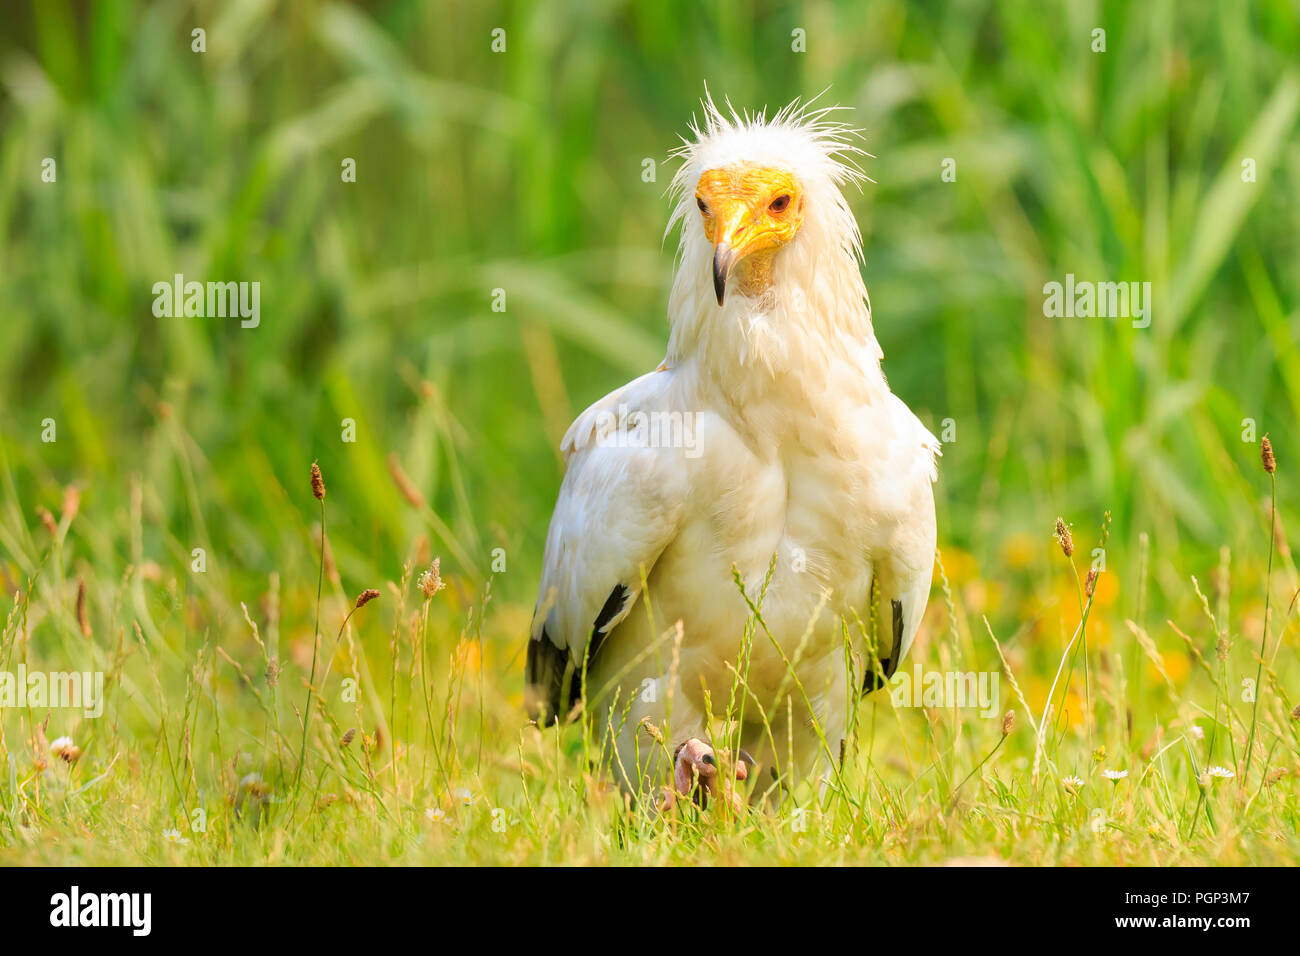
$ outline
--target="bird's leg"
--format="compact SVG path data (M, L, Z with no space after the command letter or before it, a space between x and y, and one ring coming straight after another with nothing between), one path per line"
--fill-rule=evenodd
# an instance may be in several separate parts
M735 781L745 780L757 765L748 752L742 749L738 750L738 759L734 763L734 781L726 780L720 771L714 748L698 738L690 738L675 749L674 756L673 787L667 788L663 803L665 809L674 806L678 797L690 797L702 808L706 807L709 797L725 800L737 811L744 806L744 799L734 785Z

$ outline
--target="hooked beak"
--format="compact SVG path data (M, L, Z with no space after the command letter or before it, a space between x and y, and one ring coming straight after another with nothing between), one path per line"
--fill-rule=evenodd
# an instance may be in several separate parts
M795 236L803 219L803 197L799 184L791 173L783 169L741 162L706 170L700 176L696 189L695 199L701 213L705 237L713 247L712 274L714 292L719 308L724 304L728 285L734 273L744 295L753 295L771 285L771 254ZM757 263L749 258L759 253L765 254Z
M728 278L735 264L751 251L748 246L752 237L750 228L752 216L745 202L729 199L716 201L718 219L714 239L713 280L718 306L723 305Z
M713 281L717 302L719 306L723 305L726 289L726 284L732 267L736 259L734 252L727 242L719 242L715 247L713 262Z

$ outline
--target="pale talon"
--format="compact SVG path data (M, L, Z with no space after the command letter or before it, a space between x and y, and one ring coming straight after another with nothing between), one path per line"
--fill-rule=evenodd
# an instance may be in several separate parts
M709 798L725 799L737 810L742 809L746 801L730 780L725 780L719 772L718 761L712 746L697 738L691 738L677 747L674 753L673 788L666 788L665 798L660 808L667 809L675 805L677 796L690 797L702 808L707 807ZM747 751L739 749L737 753L738 758L730 769L735 781L747 780L751 768L757 768L757 764Z

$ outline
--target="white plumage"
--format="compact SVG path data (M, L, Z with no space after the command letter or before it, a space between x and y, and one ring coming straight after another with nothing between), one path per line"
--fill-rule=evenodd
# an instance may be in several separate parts
M773 118L724 115L706 100L704 126L681 148L670 228L681 225L679 260L668 308L672 331L663 365L598 401L579 416L562 441L568 466L552 519L527 659L531 705L546 720L566 717L584 692L608 761L624 788L639 793L669 781L679 747L676 789L710 773L708 720L745 700L738 741L770 777L793 782L839 754L852 696L894 671L912 643L929 595L936 536L932 486L939 443L886 384L861 271L861 238L840 186L860 180L846 128L827 122L828 111L790 106ZM772 567L761 610L765 624L752 641L742 694L733 695L750 610L732 579L734 566L755 602ZM872 578L878 579L882 623L876 669L859 622L868 621ZM646 719L661 731L666 747L653 741ZM662 424L678 429L664 448ZM792 661L803 691L791 680L786 660ZM845 655L844 621L853 653Z

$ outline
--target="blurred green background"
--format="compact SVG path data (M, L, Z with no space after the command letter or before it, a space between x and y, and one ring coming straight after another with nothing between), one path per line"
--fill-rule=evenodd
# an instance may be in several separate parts
M995 578L1046 555L1056 514L1091 530L1109 508L1117 549L1150 534L1156 587L1182 590L1228 546L1261 559L1267 540L1257 443L1243 440L1244 418L1272 435L1284 476L1300 458L1299 234L1300 230L1300 25L1293 0L1233 4L980 2L630 3L79 3L48 0L8 10L0 54L0 565L9 591L40 566L38 506L57 511L64 485L80 485L85 526L76 562L111 590L128 561L154 560L182 578L193 547L207 547L214 612L225 618L274 571L315 583L307 466L318 458L328 484L334 558L346 583L396 579L416 537L428 533L447 573L471 583L487 572L493 547L509 562L494 587L507 606L531 604L549 513L562 473L556 443L577 411L662 358L675 237L663 242L671 151L707 89L741 108L772 110L820 91L864 131L871 185L849 197L865 235L865 271L890 384L936 432L953 419L938 486L941 546ZM261 282L261 327L243 330L236 319L154 318L152 285L181 272L189 279ZM1153 283L1153 323L1043 317L1043 285L1066 277ZM412 507L390 474L390 454L430 507ZM1295 483L1281 481L1282 513L1296 506ZM45 418L57 421L57 442L41 442ZM192 51L192 29L206 30L206 53ZM56 160L56 182L41 181L44 158ZM356 183L341 180L344 159L356 160ZM956 182L940 178L945 158L956 160ZM342 441L344 419L355 420L356 443Z

